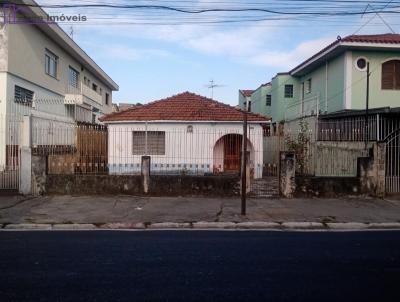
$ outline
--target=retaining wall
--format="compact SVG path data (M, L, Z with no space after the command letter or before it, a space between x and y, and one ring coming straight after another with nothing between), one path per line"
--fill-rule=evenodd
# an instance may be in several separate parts
M46 182L46 194L90 195L121 194L152 196L190 196L194 195L205 196L226 197L239 195L240 188L239 183L239 178L232 176L172 176L156 175L150 176L149 194L145 194L143 190L142 177L135 175L47 175Z

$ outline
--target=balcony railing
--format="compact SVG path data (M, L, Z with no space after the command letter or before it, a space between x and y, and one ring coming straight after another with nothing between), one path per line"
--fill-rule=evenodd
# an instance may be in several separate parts
M72 104L76 104L91 103L87 101L85 101L85 97L98 105L102 105L102 96L97 92L82 83L81 82L78 88L77 88L70 85L67 85L65 99L66 103Z
M285 115L285 120L288 121L304 117L311 116L318 116L319 114L319 105L320 99L319 95L314 95L314 96L301 100L295 103L289 104L286 106Z

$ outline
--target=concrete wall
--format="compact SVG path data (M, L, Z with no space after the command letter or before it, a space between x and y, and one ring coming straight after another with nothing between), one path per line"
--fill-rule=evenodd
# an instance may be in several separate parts
M2 19L4 18L0 16L0 72L5 71L7 70L8 58L8 26L2 23Z
M376 108L388 106L393 107L400 107L400 90L384 90L381 88L382 72L382 64L387 61L393 59L400 60L400 52L389 52L353 51L352 56L352 78L353 84L351 90L351 109L365 109L366 95L366 71L360 71L356 66L356 62L358 58L363 57L369 61L371 74L370 79L370 99L369 104L370 108Z
M262 115L271 116L272 112L271 106L266 106L266 96L267 94L271 94L272 87L273 86L269 84L267 85L262 85L256 89L253 93L251 97L252 106L251 111Z
M247 105L247 101L252 99L250 98L252 97L247 97L243 96L243 95L239 90L239 104L238 104L241 109L245 110Z
M295 197L322 197L333 198L343 196L362 194L360 179L357 177L306 177L296 177L296 190Z
M308 93L304 92L304 100L318 98L318 107L321 113L328 112L334 112L343 109L343 98L344 76L344 55L341 56L329 61L303 76L298 79L300 83L305 82L310 78L312 82L311 92ZM316 101L311 104L316 107ZM301 100L301 88L300 91L300 96L298 100Z
M143 189L141 176L123 175L48 175L46 182L46 194L66 194L91 195L120 194L160 196L189 196L193 195L223 197L234 196L239 194L239 177L215 176L151 176L150 189L148 194L144 194Z
M0 170L4 167L6 159L6 148L5 150L6 142L6 136L7 130L6 124L7 126L6 108L7 104L6 99L6 91L5 87L7 86L7 77L5 72L0 72Z
M386 147L385 143L375 143L372 148L370 156L368 157L359 158L358 163L358 176L360 179L360 184L362 192L376 196L381 197L385 196L385 173Z
M156 123L148 123L147 131L165 131L165 155L154 155L150 154L151 160L152 171L171 172L183 170L184 166L188 173L214 173L214 164L218 167L221 165L223 171L223 152L223 146L217 142L224 136L228 134L242 134L242 123L195 123L191 124L181 123ZM109 169L111 174L130 174L140 172L141 155L133 155L132 136L132 131L145 131L146 127L144 123L129 123L125 124L109 124L109 139L108 157ZM262 127L258 124L249 124L249 130L250 134L249 138L248 150L251 155L251 160L250 164L254 170L256 179L262 177L263 151L263 144ZM193 126L193 133L187 133L188 124Z
M300 91L300 85L298 80L290 75L284 74L277 74L272 80L272 88L271 92L272 96L272 105L271 109L272 117L272 122L279 122L285 120L285 112L287 106L299 101ZM285 84L289 85L293 85L293 98L285 98L284 96Z

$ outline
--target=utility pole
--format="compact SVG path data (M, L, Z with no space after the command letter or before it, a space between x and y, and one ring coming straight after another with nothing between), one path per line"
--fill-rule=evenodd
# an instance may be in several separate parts
M247 111L243 111L243 131L242 150L241 171L241 215L246 215L246 201L247 187L246 180L247 152Z
M370 70L370 66L368 61L367 63L367 72L366 91L366 102L365 121L365 149L369 148L368 147L369 137L369 124L368 126L369 120L369 86Z

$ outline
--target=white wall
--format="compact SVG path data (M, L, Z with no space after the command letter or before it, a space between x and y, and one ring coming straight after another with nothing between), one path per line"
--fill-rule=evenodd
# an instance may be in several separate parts
M79 72L80 81L83 82L84 76L90 79L92 83L98 84L98 88L102 88L103 94L102 99L102 103L96 106L105 113L112 112L112 92L108 86L104 83L95 75L91 73L85 68L82 70L82 65L48 36L43 33L37 26L25 24L9 24L8 27L8 72L30 81L38 85L49 89L60 95L65 95L68 84L69 65ZM46 48L58 57L58 65L57 78L53 78L45 73L45 54ZM105 92L109 93L110 97L109 105L105 106Z
M243 128L240 123L195 123L191 124L177 123L162 123L148 123L147 128L148 131L166 131L165 138L166 142L165 146L165 155L155 155L151 156L151 162L152 172L182 173L183 169L189 174L196 174L213 173L214 165L221 165L223 168L223 144L216 145L217 141L223 136L229 134L242 134ZM110 173L116 174L131 173L140 173L141 155L132 155L132 131L145 131L146 127L145 123L131 123L129 124L109 124L109 138L108 155ZM262 127L258 124L249 124L249 138L250 142L248 148L251 152L251 164L254 169L256 178L262 177L263 152ZM187 133L187 125L193 125L193 133Z
M14 95L15 97L15 85L16 85L34 92L34 99L35 109L39 111L50 113L59 116L68 116L67 108L64 104L64 96L42 87L35 84L31 82L21 78L8 73L7 76L7 99L8 105L7 114L26 114L30 112L30 107L25 108L25 111L22 106L15 102Z
M6 102L6 94L7 80L6 73L4 72L0 72L0 171L2 170L5 164L6 156Z

